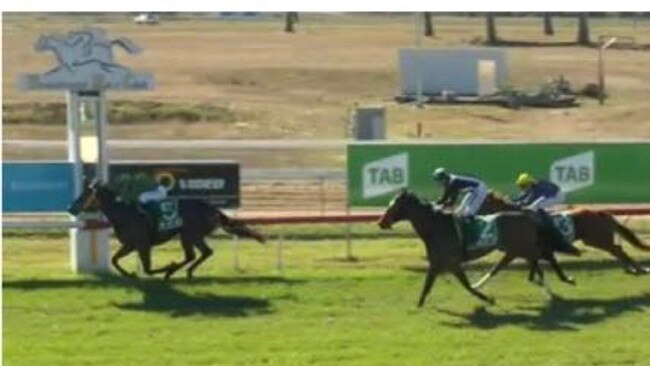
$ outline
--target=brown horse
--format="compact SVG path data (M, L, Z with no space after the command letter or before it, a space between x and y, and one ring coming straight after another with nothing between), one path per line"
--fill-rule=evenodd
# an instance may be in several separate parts
M113 226L115 235L121 244L120 248L113 256L111 261L114 267L124 276L131 277L136 276L120 266L119 260L133 251L137 251L145 273L149 275L164 273L166 281L176 272L188 264L187 275L188 279L193 279L193 273L200 264L213 254L213 250L207 245L205 238L219 227L236 236L253 238L261 243L265 243L265 236L248 226L242 221L231 218L218 209L201 200L179 200L179 213L183 220L182 226L178 228L160 232L152 227L149 219L132 204L128 204L119 200L117 195L108 188L93 181L85 186L83 192L71 205L69 212L75 216L91 208L98 208ZM152 268L151 257L151 249L156 246L167 242L176 236L180 236L180 241L186 257L179 263L173 262L163 267L156 269ZM195 248L200 252L200 258L196 259Z
M617 258L622 264L627 273L638 275L650 273L650 269L644 267L634 260L625 252L621 246L616 244L614 238L614 234L617 233L624 239L635 247L645 251L650 251L650 246L643 243L637 235L628 228L619 222L609 213L602 211L581 208L565 212L572 218L575 229L576 240L581 240L585 245L605 251ZM507 211L522 211L521 207L507 200L506 197L495 192L490 192L487 196L478 214L482 215Z
M420 199L413 193L403 190L392 201L378 222L381 229L390 229L394 223L404 220L409 221L417 234L424 242L429 264L424 285L417 306L422 306L438 275L442 272L452 272L464 287L473 295L486 302L493 303L494 299L478 291L476 286L471 286L462 267L463 263L485 256L497 248L505 252L505 257L491 272L495 273L516 258L523 258L529 262L531 271L529 277L530 281L535 273L543 284L543 273L538 264L540 258L549 261L560 277L570 282L560 268L551 251L546 249L542 242L542 236L539 226L526 214L519 212L507 212L497 215L495 219L498 230L498 245L472 250L466 249L460 242L457 218L452 214L432 207L430 203Z

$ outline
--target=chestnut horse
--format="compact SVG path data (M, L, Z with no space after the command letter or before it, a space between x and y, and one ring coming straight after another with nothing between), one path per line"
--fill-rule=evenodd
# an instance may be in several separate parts
M621 246L616 244L614 238L615 233L619 234L623 239L637 248L646 251L650 251L650 246L643 243L637 235L628 228L616 220L610 213L603 211L582 208L566 211L566 212L572 219L575 229L575 239L582 241L585 245L602 250L609 253L618 259L627 273L638 275L650 273L650 269L642 266L628 255ZM487 196L478 214L483 215L507 211L519 211L523 209L519 206L509 201L506 197L495 192L490 192Z

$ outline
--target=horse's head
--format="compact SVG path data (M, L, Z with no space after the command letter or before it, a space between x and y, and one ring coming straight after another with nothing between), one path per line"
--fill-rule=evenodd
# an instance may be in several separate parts
M83 192L73 201L67 211L72 215L75 216L79 215L80 213L97 207L97 188L98 182L94 180L89 183L84 182Z
M519 206L509 200L509 198L504 194L497 191L491 190L486 197L479 211L479 214L490 214L504 211L508 211L519 210Z
M416 195L403 188L391 201L388 207L377 223L381 229L390 229L394 223L398 222L407 218L407 214L408 208L415 204L420 202Z
M69 213L75 216L79 215L81 212L95 210L99 208L101 204L115 199L114 194L106 187L100 184L96 179L92 181L84 184L83 190L79 197L73 201L68 210Z

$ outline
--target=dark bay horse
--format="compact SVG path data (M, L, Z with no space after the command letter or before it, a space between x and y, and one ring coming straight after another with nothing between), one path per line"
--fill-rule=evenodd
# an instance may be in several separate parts
M493 303L494 299L478 291L476 286L471 286L462 267L463 263L482 257L493 251L495 246L468 252L460 242L454 215L432 207L430 203L426 202L407 190L403 190L395 197L379 220L378 225L383 229L390 229L394 223L404 220L409 221L417 234L424 243L429 265L419 300L418 307L422 306L438 275L443 272L451 272L470 293L484 301ZM496 273L516 258L524 258L530 265L529 280L536 273L543 282L543 273L538 263L540 259L549 261L560 277L570 281L563 273L552 254L541 242L542 235L539 227L529 216L519 212L507 212L497 215L495 219L499 234L498 248L506 253L504 258L490 271Z
M621 246L616 244L614 238L615 233L619 234L623 239L637 248L646 251L650 251L650 246L646 244L632 231L627 227L617 221L611 214L604 211L586 209L583 208L566 211L574 223L576 240L581 240L585 245L602 250L609 253L615 257L620 261L627 273L638 275L650 273L650 269L644 267L634 260L625 252ZM522 211L521 207L513 203L508 201L506 197L494 192L490 192L487 196L481 208L478 213L482 215L507 211Z
M115 235L122 245L112 257L111 261L114 267L124 276L135 276L123 270L118 260L136 250L145 273L149 275L165 273L164 279L168 279L177 271L186 265L190 264L187 270L187 277L192 280L194 270L204 261L213 254L213 250L205 243L205 237L215 230L220 227L227 232L237 236L253 238L261 243L265 243L265 237L258 232L248 227L241 221L230 218L218 209L201 200L179 200L178 205L179 214L183 221L183 225L179 228L160 232L154 228L150 220L136 208L135 204L128 204L120 201L115 193L105 186L94 183L87 184L82 193L71 205L69 212L74 215L91 208L98 208L113 226ZM163 267L156 269L151 269L151 250L153 246L163 244L179 234L185 258L179 263L173 262ZM199 250L201 256L196 259L195 248Z

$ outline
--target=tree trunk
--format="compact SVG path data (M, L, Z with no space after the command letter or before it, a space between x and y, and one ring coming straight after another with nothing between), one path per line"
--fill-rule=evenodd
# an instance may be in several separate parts
M578 17L578 30L577 43L580 45L587 45L587 46L591 44L590 39L590 34L588 18L588 13L580 13Z
M432 16L431 12L425 12L423 13L424 21L424 35L427 36L432 37L430 36L435 36L435 32L434 25L432 20Z
M487 43L490 44L496 44L497 42L497 38L495 22L495 17L493 13L488 13L486 14L487 38Z
M286 12L285 15L285 26L284 31L288 33L293 33L295 32L294 27L294 22L296 21L297 17L297 13L295 12Z
M554 30L553 26L552 17L550 13L544 13L544 34L550 36L554 35Z

